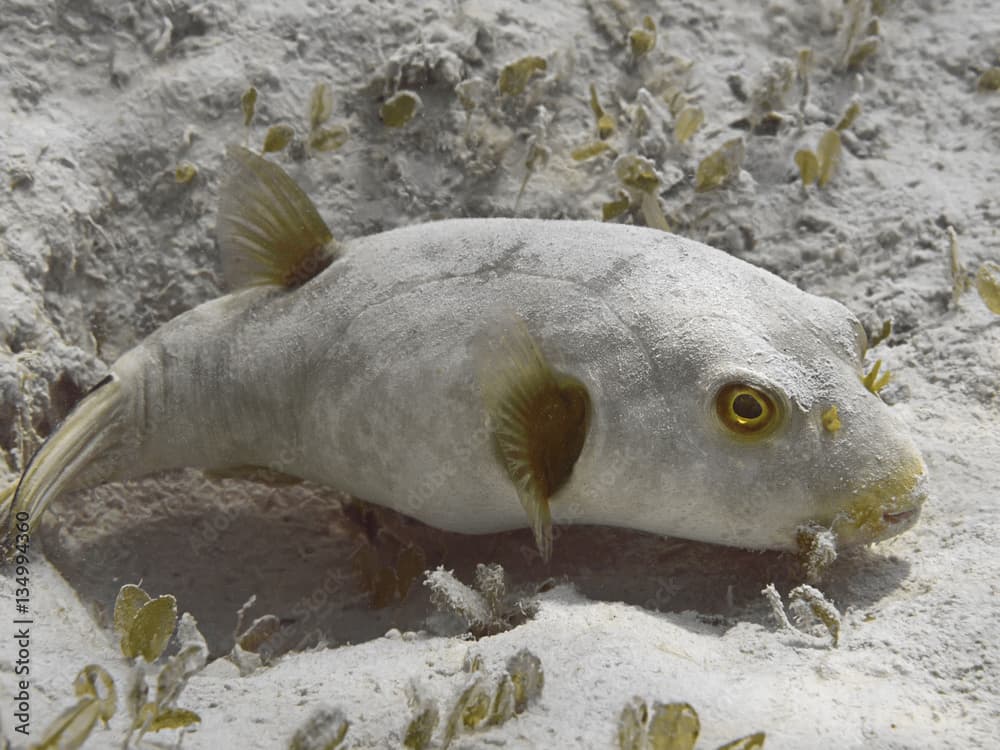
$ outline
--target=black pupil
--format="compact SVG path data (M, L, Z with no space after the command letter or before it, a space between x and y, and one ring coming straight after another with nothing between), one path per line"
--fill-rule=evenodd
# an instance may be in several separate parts
M734 413L741 418L749 420L753 420L759 418L763 412L762 406L758 400L752 396L744 393L737 396L733 399L732 408Z

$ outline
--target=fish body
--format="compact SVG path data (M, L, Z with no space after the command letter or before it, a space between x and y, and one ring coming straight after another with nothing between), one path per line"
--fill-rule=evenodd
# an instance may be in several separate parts
M483 386L494 371L511 373L515 401L525 363L503 361L512 351L494 344L508 335L529 337L536 361L570 377L587 398L587 419L566 466L566 475L545 499L553 522L610 525L748 548L793 549L803 526L830 528L843 544L874 542L912 526L924 499L925 464L893 412L862 383L865 338L858 320L840 303L803 292L776 276L706 245L652 229L587 222L503 219L458 219L409 227L345 242L325 269L293 288L257 284L209 301L169 322L112 365L110 378L87 399L105 402L100 429L73 428L78 448L68 459L40 454L26 472L12 506L36 519L50 498L62 490L184 466L216 470L251 465L325 484L447 530L481 534L532 525L530 502L518 480ZM39 462L77 462L56 481ZM767 415L773 423L758 435L748 428ZM839 422L830 428L831 406Z

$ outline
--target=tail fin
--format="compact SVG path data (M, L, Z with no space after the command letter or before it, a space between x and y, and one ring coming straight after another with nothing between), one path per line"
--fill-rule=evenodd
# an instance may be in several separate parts
M11 505L18 485L18 481L15 481L8 486L0 490L0 519L7 519L10 512Z
M108 375L74 409L60 426L42 445L28 463L18 482L0 492L0 560L8 558L19 530L23 534L25 522L29 532L34 530L48 504L64 491L83 488L111 478L120 462L123 435L120 428L124 414L123 383L114 375Z

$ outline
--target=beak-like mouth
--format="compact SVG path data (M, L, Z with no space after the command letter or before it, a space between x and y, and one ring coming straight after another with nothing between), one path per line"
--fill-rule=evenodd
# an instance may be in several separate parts
M911 509L894 512L885 511L882 516L884 522L888 525L892 526L906 523L911 521L915 521L918 513L918 508L911 508Z
M844 511L840 513L834 521L833 528L839 542L846 545L874 543L897 535L911 528L918 520L921 508L927 497L924 487L926 479L925 465L919 457L913 457L884 479L867 488L851 499Z

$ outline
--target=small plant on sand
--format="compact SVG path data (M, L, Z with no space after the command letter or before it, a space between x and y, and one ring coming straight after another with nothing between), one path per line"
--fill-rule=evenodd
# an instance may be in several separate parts
M879 15L884 9L884 3L877 0L848 0L844 5L842 21L838 35L838 56L836 69L841 72L854 72L860 70L865 64L879 49L881 41L881 32Z
M270 613L256 618L247 625L246 621L247 613L256 604L257 596L253 595L237 610L237 620L233 633L234 645L228 656L229 660L236 665L242 676L246 676L262 666L265 662L266 654L261 653L262 647L281 630L280 618Z
M822 188L826 186L832 178L839 163L842 149L840 133L838 129L832 128L825 131L821 137L815 152L808 149L802 149L796 152L794 158L795 163L799 170L803 188L815 183L818 187Z
M96 665L88 665L82 669L74 681L74 690L78 700L74 705L64 711L45 729L39 742L32 746L34 750L73 750L82 746L99 719L106 728L117 707L117 694L112 677L106 670Z
M643 699L636 697L623 708L619 718L617 732L617 747L621 750L693 750L700 733L700 720L695 709L689 703L653 703L651 710ZM718 750L755 750L764 746L765 732L758 732L719 746Z
M441 610L453 612L465 620L473 637L479 638L507 631L533 617L537 609L536 602L523 594L509 589L505 572L499 564L477 564L473 586L467 586L442 567L426 573L425 585L431 589L431 599Z
M326 126L333 112L333 96L328 85L324 83L317 83L311 92L308 106L307 119L308 127L304 151L301 142L298 147L299 158L307 153L333 151L339 149L349 139L349 133L345 125ZM295 129L289 123L279 123L270 127L266 132L260 153L280 152L295 143ZM251 126L254 119L259 94L257 89L251 85L241 97L241 110L243 114L247 142L249 141Z
M182 728L202 721L195 712L178 707L177 702L190 677L205 667L208 654L207 644L192 615L185 613L178 622L176 600L169 594L152 599L140 586L126 585L121 588L115 604L114 621L123 655L135 664L125 701L133 721L125 745L137 734L136 741L140 741L145 733ZM177 653L164 661L157 671L155 667L175 631L180 647ZM155 687L151 692L150 681Z
M334 750L341 747L350 726L341 709L321 706L313 710L308 718L295 732L289 744L289 750Z
M949 225L947 229L949 240L949 253L953 304L957 306L961 297L967 289L974 286L986 306L994 313L1000 314L1000 265L991 261L987 261L982 264L974 276L966 270L960 259L957 233L953 227Z
M807 637L814 634L802 628L817 630L825 630L830 637L831 646L839 646L842 628L842 617L834 605L818 589L805 584L797 586L789 592L789 611L798 626L792 624L785 612L784 605L780 595L773 584L769 584L761 592L771 607L773 615L782 628Z
M457 736L501 725L523 712L540 697L544 684L544 674L540 660L532 653L523 649L508 659L505 670L496 678L491 678L484 672L481 660L477 657L467 658L465 670L469 675L449 711L441 732L440 745L441 749L447 749ZM440 723L441 712L435 702L421 695L415 685L410 685L409 700L413 715L404 732L404 746L413 750L425 750L430 747L434 734Z
M138 743L145 734L168 729L181 729L202 721L195 712L177 707L177 700L190 678L205 666L208 652L207 645L192 616L186 612L178 622L175 598L169 595L152 598L139 586L127 585L120 589L115 605L114 624L122 653L134 665L124 701L131 717L131 725L122 747L129 748L134 738ZM81 670L73 684L78 701L57 717L45 730L40 741L32 747L36 750L73 750L82 746L99 719L106 727L118 708L118 694L112 677L103 667L89 664ZM176 654L158 664L175 630L180 647Z

